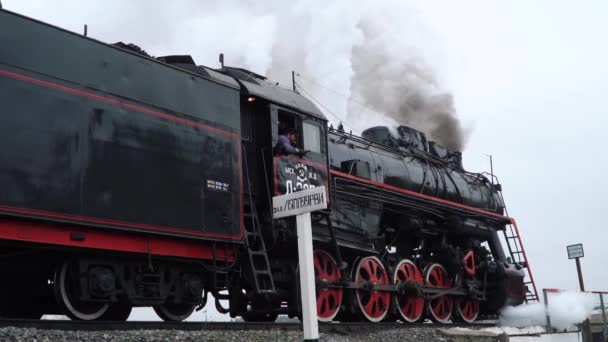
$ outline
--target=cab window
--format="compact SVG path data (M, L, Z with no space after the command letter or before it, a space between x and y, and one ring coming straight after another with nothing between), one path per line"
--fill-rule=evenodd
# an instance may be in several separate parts
M318 125L308 122L303 122L302 129L303 127L303 137L304 149L316 153L321 153L321 139L320 128Z

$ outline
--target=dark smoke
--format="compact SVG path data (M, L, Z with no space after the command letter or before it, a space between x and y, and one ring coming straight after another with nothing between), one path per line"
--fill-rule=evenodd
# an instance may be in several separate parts
M418 60L407 56L391 54L391 43L381 34L375 30L373 25L369 22L362 21L358 24L363 34L363 39L362 43L353 47L351 58L353 73L351 80L351 99L362 103L366 107L379 114L387 116L399 124L409 126L424 132L433 140L452 150L463 151L465 135L462 126L456 115L452 95L440 92L438 83L429 67L425 65ZM350 106L349 119L368 124L372 121L369 113L359 107Z

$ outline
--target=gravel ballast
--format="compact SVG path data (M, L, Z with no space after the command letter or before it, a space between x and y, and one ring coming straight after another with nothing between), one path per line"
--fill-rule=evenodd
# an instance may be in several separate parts
M245 331L227 330L178 331L162 330L103 331L79 331L41 330L30 328L9 328L0 328L0 341L15 342L75 342L79 341L106 342L163 342L167 341L184 342L247 342L278 341L283 342L302 341L302 331L266 330L262 331L252 330ZM369 341L394 342L422 342L426 341L449 342L495 342L497 337L481 336L450 336L445 334L438 329L428 328L411 328L409 329L400 329L378 330L366 333L364 332L343 334L337 333L321 333L320 341L335 342L365 342Z

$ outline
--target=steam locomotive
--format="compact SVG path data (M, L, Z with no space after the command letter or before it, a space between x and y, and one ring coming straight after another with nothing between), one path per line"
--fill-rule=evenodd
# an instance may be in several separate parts
M206 305L210 293L218 311L249 321L274 321L278 315L301 316L294 218L272 219L272 196L325 185L331 208L312 214L318 320L416 321L423 320L472 322L482 316L494 316L503 305L519 305L525 298L523 264L508 261L497 235L512 221L504 212L500 186L491 178L463 170L460 152L448 150L413 128L380 126L367 129L359 137L329 125L323 113L308 99L251 71L227 66L217 69L196 65L190 56L151 57L131 44L110 45L0 9L0 279L0 317L39 318L44 314L65 314L77 320L126 320L133 307L151 306L163 320L181 321ZM304 156L276 155L274 150L281 128L299 131L299 148L311 151Z

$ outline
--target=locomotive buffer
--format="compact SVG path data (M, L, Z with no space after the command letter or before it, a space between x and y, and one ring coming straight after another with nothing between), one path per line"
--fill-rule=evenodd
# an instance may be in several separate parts
M315 277L313 255L312 234L311 219L310 212L327 208L327 197L325 186L304 190L283 195L273 197L273 218L276 219L296 215L300 280L303 326L304 341L318 341L319 337L317 317L317 309L315 287Z

